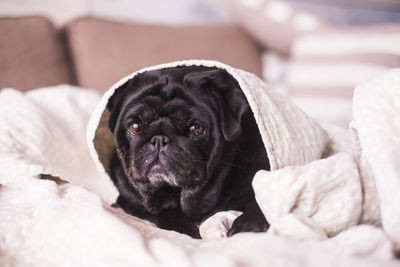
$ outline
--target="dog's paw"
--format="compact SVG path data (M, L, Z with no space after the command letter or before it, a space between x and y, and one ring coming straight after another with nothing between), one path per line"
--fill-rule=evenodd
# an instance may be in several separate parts
M193 238L197 239L201 239L201 238L198 227L193 223L180 223L182 224L170 225L163 225L162 229L163 228L167 230L171 230L184 234L191 236Z
M161 228L166 230L170 230L185 234L197 239L201 238L198 227L195 222L191 221L188 217L184 215L180 209L170 209L162 212L155 216L154 221L157 226Z
M237 233L244 232L265 232L267 231L269 227L269 223L263 218L249 216L249 215L244 213L235 220L232 225L227 234L227 236L231 236Z
M185 224L184 229L180 229L179 232L186 234L192 237L193 238L197 239L201 239L201 238L198 227L196 225L192 224L193 225L186 225Z

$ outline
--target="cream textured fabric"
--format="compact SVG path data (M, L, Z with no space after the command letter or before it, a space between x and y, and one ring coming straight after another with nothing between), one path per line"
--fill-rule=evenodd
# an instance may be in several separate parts
M368 175L374 177L375 182L379 199L380 206L383 227L389 236L400 246L400 69L393 69L371 81L360 84L356 89L353 102L354 106L354 119L351 126L357 143L360 158L365 161L366 168L372 172ZM372 209L379 209L379 207L373 206Z
M108 179L103 182L96 178L98 173L92 160L88 156L89 152L85 139L81 137L85 135L87 123L94 108L99 100L99 96L94 92L68 86L60 86L53 89L37 89L24 94L18 91L10 89L1 90L0 105L1 122L0 133L0 184L5 186L18 187L30 177L42 175L50 175L72 183L77 183L88 188L101 196L111 204L112 200L107 196L111 183Z
M255 190L258 203L261 203L261 208L267 219L273 227L271 230L277 231L282 234L293 236L298 236L298 224L307 224L317 225L320 227L313 227L319 231L321 227L319 239L328 236L333 236L348 228L357 224L361 213L362 205L362 195L359 174L358 176L357 166L351 155L346 153L340 153L334 156L316 161L305 166L291 167L284 168L273 172L259 171L253 181L253 186ZM286 221L282 224L282 218L290 214L298 218L299 222L293 225L293 218L288 225ZM287 231L291 231L288 233L282 233Z
M176 232L162 230L110 206L117 194L103 168L93 150L97 166L93 164L89 150L95 148L91 142L86 148L85 128L91 113L96 109L90 123L88 138L95 137L90 131L99 120L100 108L106 104L96 93L67 86L54 87L32 91L25 94L9 89L0 92L0 266L257 266L400 266L393 258L393 250L399 243L398 223L400 219L398 195L400 191L398 162L400 128L398 122L399 112L400 70L393 70L372 81L361 85L356 91L351 139L346 131L334 127L324 126L330 136L323 156L307 152L299 154L300 162L287 154L297 150L285 152L283 144L275 151L272 146L278 139L264 137L264 142L272 147L269 156L277 162L273 171L257 173L254 182L257 200L272 226L267 233L242 233L229 238L222 238L230 224L239 213L232 211L217 214L203 223L201 230L204 240L195 240ZM260 82L245 82L254 76L212 61L203 63L226 68L241 84L255 114L266 114L259 111L273 110L284 113L260 128L265 133L275 133L280 136L296 128L296 135L306 136L313 130L301 128L299 122L290 120L296 117L320 133L325 144L327 136L321 128L304 117L303 113ZM270 98L268 103L286 105L282 110L277 106L256 108L255 103L262 104L262 97ZM281 142L299 140L289 134ZM249 84L261 87L251 93ZM367 225L355 225L366 223L384 226L383 228ZM266 118L257 118L258 123L266 122ZM280 126L285 130L273 130ZM311 143L317 146L323 141Z

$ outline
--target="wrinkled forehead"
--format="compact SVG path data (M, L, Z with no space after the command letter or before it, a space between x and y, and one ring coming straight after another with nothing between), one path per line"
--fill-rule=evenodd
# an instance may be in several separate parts
M144 73L144 78L135 83L131 82L126 89L125 95L122 102L121 114L126 117L142 114L145 115L154 115L166 117L172 114L184 114L188 116L207 117L208 112L215 110L215 99L200 87L202 86L185 85L182 79L177 79L172 75L158 71L152 71L154 72Z

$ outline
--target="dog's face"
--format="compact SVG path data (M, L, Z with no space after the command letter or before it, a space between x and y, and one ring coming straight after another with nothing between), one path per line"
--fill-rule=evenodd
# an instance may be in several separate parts
M109 126L114 135L118 157L130 184L140 193L148 209L156 212L164 208L180 204L184 212L194 216L206 212L212 208L218 200L219 190L226 175L241 137L241 117L249 108L244 96L235 81L226 71L213 68L199 67L185 67L146 72L138 75L122 86L109 102L110 118ZM165 197L162 201L157 195Z

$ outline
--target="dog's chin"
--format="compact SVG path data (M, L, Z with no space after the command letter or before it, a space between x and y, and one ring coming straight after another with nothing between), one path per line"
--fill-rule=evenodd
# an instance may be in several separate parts
M145 177L144 179L140 179L142 183L146 183L150 184L154 188L159 188L167 186L174 188L195 188L199 186L205 182L204 176L202 168L191 168L189 167L182 169L181 168L177 169L172 166L164 165L161 163L153 163L152 165L147 167L142 173L141 177Z
M146 175L151 185L157 188L167 185L174 187L179 187L179 183L178 185L177 180L176 174L167 168L164 167L160 164L155 164L147 171L147 175Z

